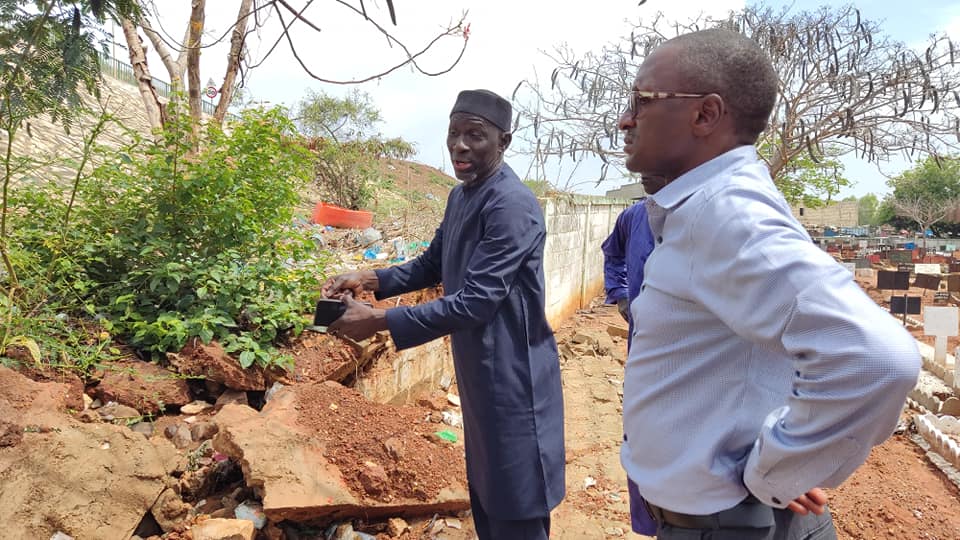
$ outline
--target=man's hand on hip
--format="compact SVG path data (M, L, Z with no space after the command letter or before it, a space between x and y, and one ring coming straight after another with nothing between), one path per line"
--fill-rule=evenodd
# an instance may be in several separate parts
M789 503L786 508L800 515L805 515L811 512L817 515L823 515L828 498L823 489L819 488L814 488Z

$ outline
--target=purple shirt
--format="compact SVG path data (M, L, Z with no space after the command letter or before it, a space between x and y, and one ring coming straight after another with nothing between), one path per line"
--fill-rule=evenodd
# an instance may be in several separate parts
M618 216L614 229L602 245L604 257L604 283L607 296L605 302L612 305L625 298L632 302L638 296L644 277L644 265L654 246L654 240L648 221L646 208L642 200L627 208ZM632 319L630 323L632 335Z

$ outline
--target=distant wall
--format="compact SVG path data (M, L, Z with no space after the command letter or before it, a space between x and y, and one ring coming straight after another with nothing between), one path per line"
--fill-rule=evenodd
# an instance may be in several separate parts
M630 201L597 197L573 196L564 196L540 200L544 212L547 234L544 255L547 318L555 328L577 310L587 306L592 299L603 292L603 259L601 244L611 231L620 212L629 205Z
M859 225L859 201L841 201L819 208L807 208L802 206L793 206L791 209L794 216L804 227L821 227L825 226L838 227L853 227Z

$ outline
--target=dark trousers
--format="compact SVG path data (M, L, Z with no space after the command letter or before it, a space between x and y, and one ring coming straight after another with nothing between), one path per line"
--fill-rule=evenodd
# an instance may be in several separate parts
M657 540L836 540L837 536L829 510L820 516L810 513L804 516L785 509L777 509L764 505L752 497L733 508L707 516L689 516L668 512L648 503L651 513L658 522Z
M470 492L471 510L476 532L480 540L547 540L549 536L550 522L549 515L543 518L523 520L499 520L488 516L471 487Z

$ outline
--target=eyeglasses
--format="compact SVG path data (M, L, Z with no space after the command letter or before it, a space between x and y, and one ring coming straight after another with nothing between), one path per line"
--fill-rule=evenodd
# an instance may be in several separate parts
M640 108L644 105L658 99L687 98L698 98L705 97L710 94L700 94L673 92L660 92L652 91L632 90L627 112L631 113L631 115L636 115Z

